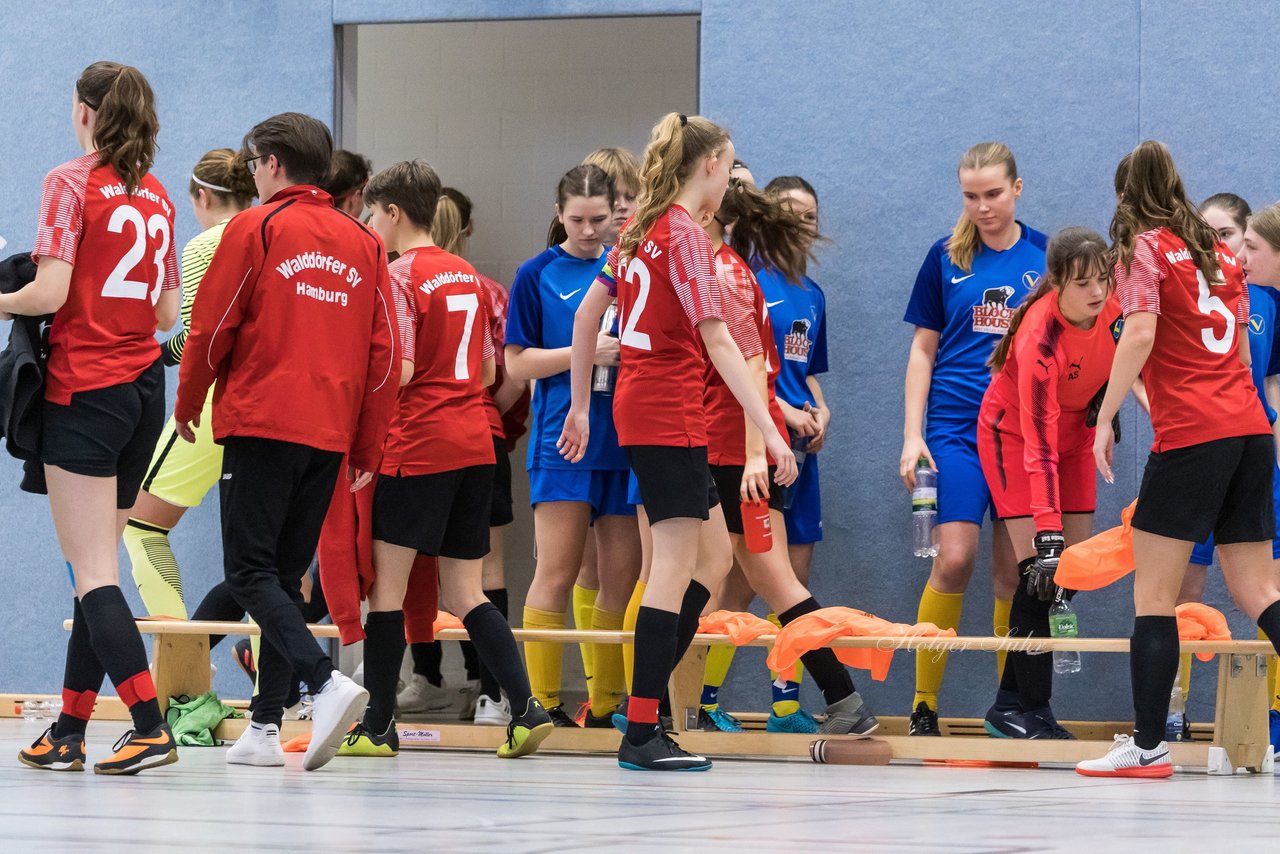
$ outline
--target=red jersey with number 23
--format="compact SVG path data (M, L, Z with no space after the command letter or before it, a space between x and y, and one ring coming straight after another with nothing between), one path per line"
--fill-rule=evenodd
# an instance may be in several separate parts
M1159 315L1154 345L1143 370L1155 435L1153 451L1161 452L1231 437L1270 434L1271 430L1252 381L1250 370L1239 360L1240 326L1249 322L1249 303L1240 263L1225 245L1217 244L1216 252L1224 281L1211 286L1196 266L1185 241L1163 227L1137 235L1130 269L1118 262L1115 269L1116 288L1125 316L1142 311Z
M174 209L161 183L149 173L130 196L123 181L112 165L98 165L99 155L93 152L54 168L45 179L33 258L58 258L73 266L67 301L56 313L50 331L50 351L45 392L46 399L55 404L69 405L72 394L132 382L160 356L155 308L161 291L180 287L173 239Z
M621 446L646 445L698 447L707 446L706 420L703 403L705 357L696 325L704 320L723 318L721 293L714 274L712 245L707 234L682 207L674 204L661 215L640 241L632 258L620 269L618 247L612 248L598 279L618 299L621 361L614 397L614 419Z
M410 249L389 266L400 329L401 357L414 363L413 377L402 391L385 445L381 474L404 476L424 475L495 463L493 442L485 410L482 362L494 356L487 296L476 271L464 260L436 246Z

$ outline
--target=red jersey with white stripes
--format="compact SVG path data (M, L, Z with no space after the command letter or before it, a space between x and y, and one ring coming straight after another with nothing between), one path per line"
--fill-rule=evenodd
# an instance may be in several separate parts
M478 273L486 298L486 306L497 367L495 382L486 388L484 398L485 408L492 436L499 439L505 438L503 417L493 396L503 381L504 369L504 345L508 292L499 282Z
M495 357L486 296L480 278L468 262L435 246L407 250L390 267L401 334L401 357L414 363L413 379L403 388L384 450L381 474L406 476L430 474L495 463L493 443L484 404L483 360Z
M1225 245L1219 243L1215 248L1224 281L1211 285L1197 268L1184 241L1163 227L1137 235L1130 269L1117 262L1115 272L1117 292L1126 317L1138 311L1159 314L1155 342L1142 374L1150 401L1155 440L1152 450L1160 452L1235 436L1269 434L1271 430L1256 393L1249 369L1239 360L1240 326L1249 323L1249 304L1240 263Z
M1090 446L1093 429L1084 426L1089 404L1109 378L1121 325L1120 302L1112 295L1090 329L1077 328L1063 317L1055 294L1040 298L1024 315L1005 362L984 396L980 417L997 432L1023 445L1022 465L1030 485L1031 509L1039 530L1062 531L1061 473L1059 465L1061 453ZM1094 476L1091 461L1087 472L1091 483Z
M161 291L179 287L179 277L173 240L174 210L164 187L149 173L130 196L123 181L112 165L99 165L100 155L93 152L54 168L45 178L33 258L57 258L74 266L67 301L56 313L50 331L50 354L44 397L52 403L68 405L72 394L131 382L158 358L155 306Z
M648 445L695 447L708 445L703 403L705 356L696 325L704 320L723 318L722 300L713 269L713 253L709 237L682 207L672 204L644 235L633 256L620 268L617 247L612 248L598 280L618 299L621 361L614 397L613 415L621 446Z
M783 437L787 435L784 417L776 399L775 389L780 363L764 297L750 268L732 248L723 244L715 252L715 270L723 301L724 317L731 335L746 360L763 355L767 378L768 405L775 427ZM746 461L745 432L746 417L742 407L709 360L706 366L704 402L707 422L709 463L715 465L744 465ZM768 455L768 464L776 462Z

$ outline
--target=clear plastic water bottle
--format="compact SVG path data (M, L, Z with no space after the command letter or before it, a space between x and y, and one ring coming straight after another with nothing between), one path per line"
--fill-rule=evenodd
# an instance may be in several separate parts
M803 470L808 454L808 447L811 437L799 435L788 428L788 433L793 454L797 464L797 480L784 489L783 510L790 510L794 503L797 493L797 487L799 483L799 477Z
M22 702L21 709L23 719L29 721L37 721L45 719L48 715L49 710L47 701L31 699Z
M612 396L615 388L618 368L614 366L605 366L597 365L593 369L592 391ZM617 326L618 309L616 303L612 303L606 308L599 325L599 331L617 337Z
M1181 742L1185 740L1185 702L1186 698L1182 690L1179 672L1171 693L1169 711L1166 721L1166 727L1165 740L1171 742Z
M937 512L937 473L930 467L926 458L920 457L915 472L915 486L912 493L913 553L917 557L928 558L937 557L938 551L934 538Z
M1050 637L1055 638L1075 638L1079 636L1077 616L1063 596L1063 591L1059 589L1054 603L1049 612ZM1080 652L1072 650L1055 650L1053 654L1054 671L1059 674L1079 672L1081 668Z

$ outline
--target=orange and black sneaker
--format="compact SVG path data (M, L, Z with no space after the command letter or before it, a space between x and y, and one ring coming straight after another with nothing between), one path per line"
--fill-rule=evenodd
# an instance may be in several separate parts
M25 765L42 770L63 771L83 771L86 755L83 735L74 734L58 738L53 735L51 726L30 747L20 750L18 758Z
M139 733L134 730L128 730L114 746L112 756L94 766L95 773L113 775L132 775L142 770L174 763L178 760L175 740L168 725L163 723L150 733Z

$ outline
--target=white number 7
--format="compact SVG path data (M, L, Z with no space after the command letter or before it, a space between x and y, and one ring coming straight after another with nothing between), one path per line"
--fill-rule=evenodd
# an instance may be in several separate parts
M1221 298L1215 295L1211 295L1207 281L1203 273L1197 270L1197 278L1199 294L1198 307L1205 316L1220 315L1226 320L1226 328L1221 338L1216 335L1212 325L1201 330L1202 341L1210 352L1224 354L1229 352L1233 342L1236 324L1236 319Z
M478 295L472 294L454 294L446 296L446 304L449 312L466 312L464 328L455 358L454 378L460 380L466 380L470 378L467 358L469 345L472 334L474 318L479 306Z

